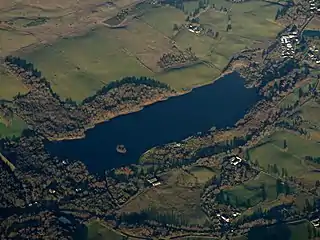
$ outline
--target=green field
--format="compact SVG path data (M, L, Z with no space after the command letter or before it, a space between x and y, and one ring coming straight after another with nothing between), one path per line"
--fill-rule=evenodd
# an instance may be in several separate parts
M121 235L112 230L109 229L104 226L98 221L93 221L88 224L87 223L88 232L87 236L87 240L120 240L124 239L124 236Z
M316 79L313 80L303 85L299 88L294 89L294 91L285 97L281 102L281 107L286 107L291 106L296 103L299 99L299 89L301 89L303 93L307 93L309 90L309 85L313 86L314 84L315 86L318 80Z
M285 131L281 131L271 135L268 142L249 151L250 159L252 161L258 160L259 165L265 169L267 169L269 164L276 164L279 170L285 168L288 172L288 176L294 176L298 177L304 174L310 170L308 164L304 160L305 155L314 156L320 156L320 147L319 143L309 140L307 140L297 135ZM287 145L287 149L282 148L286 139Z
M227 14L213 9L203 13L200 17L200 22L205 28L209 27L220 33L219 37L215 39L204 35L197 35L185 30L180 31L177 35L173 37L173 24L179 25L186 24L185 20L187 16L184 12L176 8L168 6L155 7L139 5L142 9L144 14L131 21L127 27L122 29L110 29L106 27L100 27L82 36L62 39L51 45L41 47L31 52L23 54L23 57L34 64L52 84L52 88L63 98L71 98L76 101L80 101L93 94L104 85L112 81L127 76L149 76L166 83L178 90L187 89L208 83L219 76L233 54L253 44L257 41L275 37L281 27L271 21L274 17L277 9L276 5L268 5L261 1L244 3L232 5L230 12L233 26L232 31L226 32ZM161 73L157 63L163 54L173 51L175 47L181 50L191 47L198 57L206 63ZM217 8L221 6L229 8L231 3L223 0L209 2L216 4Z
M184 22L186 18L185 14L181 11L173 7L167 6L164 7L152 9L144 14L140 19L150 25L150 26L158 31L167 37L171 37L173 33L173 28L174 24L181 25L179 24L185 23Z
M221 74L220 71L215 68L208 66L204 64L199 64L194 66L186 68L172 70L168 72L156 74L155 78L160 81L168 84L172 87L179 90L182 89L191 89L191 88L212 82Z
M62 39L53 45L40 48L24 56L28 61L33 62L36 67L41 70L44 76L51 82L53 90L64 98L70 97L74 100L79 101L94 93L103 86L108 83L126 76L152 76L159 81L164 82L179 90L183 88L189 88L203 84L208 83L219 76L220 72L215 68L203 64L199 64L185 69L178 69L162 73L155 73L149 70L155 66L162 53L169 51L171 45L167 38L144 23L137 21L132 28L127 30L123 29L112 30L107 28L100 28L84 36L66 39Z
M289 224L288 226L291 232L291 239L289 240L305 240L309 239L308 236L308 225L310 226L312 225L308 222L301 222L303 223L293 224Z
M11 138L12 137L19 137L24 129L27 127L24 121L19 118L15 116L13 118L8 121L9 120L4 120L4 119L0 117L0 138L7 137Z
M289 224L279 224L272 226L268 227L264 227L253 229L249 232L248 236L248 240L265 239L263 240L270 239L293 240L305 240L310 239L308 233L308 226L310 229L311 225L308 221L302 221L300 222ZM265 236L262 239L261 236Z
M3 67L1 65L0 67L0 100L3 99L8 100L12 100L14 96L16 96L18 93L25 94L28 90L19 79L10 74L9 72L5 71Z
M258 177L243 184L236 186L229 190L226 190L225 193L229 196L231 205L238 206L243 206L248 205L253 206L263 201L261 194L261 184L265 184L267 199L265 200L274 200L277 198L276 185L276 179L267 175L261 172Z
M319 131L320 129L320 105L318 102L314 101L309 101L300 109L300 113L299 113L302 117L304 121L305 121L311 126L318 128Z
M93 31L84 36L60 40L53 45L43 47L25 56L28 61L33 62L36 67L41 70L44 76L52 83L52 89L64 98L70 97L75 100L79 101L94 93L103 86L112 81L127 76L136 75L134 76L150 75L149 71L136 61L135 57L129 55L122 50L119 41L113 38L109 28L101 28L101 29Z
M264 38L276 37L277 32L281 30L282 26L280 26L273 21L278 8L276 5L271 5L266 3L262 1L252 1L239 4L235 4L231 6L229 12L231 20L232 30L231 29L232 34L240 36L254 40L265 40ZM200 23L205 24L211 26L222 34L226 33L226 29L228 21L228 15L224 12L220 12L217 8L208 11L200 16Z

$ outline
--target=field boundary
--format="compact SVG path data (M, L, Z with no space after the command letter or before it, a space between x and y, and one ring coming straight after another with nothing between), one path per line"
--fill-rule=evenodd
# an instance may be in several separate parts
M0 151L0 159L12 170L10 171L14 171L15 170L15 166L3 155L2 154Z

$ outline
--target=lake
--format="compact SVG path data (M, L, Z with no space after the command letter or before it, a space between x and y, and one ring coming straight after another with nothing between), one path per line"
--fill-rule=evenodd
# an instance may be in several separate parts
M214 126L217 128L223 128L234 125L237 121L243 117L247 110L259 100L259 96L255 88L248 89L244 87L244 80L238 73L234 72L219 79L212 84L193 89L191 92L184 95L173 97L165 101L156 103L146 107L141 111L117 117L103 123L97 125L86 132L86 137L82 139L60 141L47 143L46 146L50 153L57 156L75 160L82 160L87 166L89 171L93 173L103 174L105 170L135 163L144 152L153 147L159 145L182 140L199 132L207 131ZM121 154L116 151L116 146L122 143L127 150L127 154Z
M312 37L320 37L320 30L304 30L303 32L303 36Z

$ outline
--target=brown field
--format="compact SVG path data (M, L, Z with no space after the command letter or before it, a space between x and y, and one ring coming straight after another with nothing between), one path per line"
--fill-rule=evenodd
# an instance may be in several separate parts
M11 1L5 0L0 2L0 38L1 42L0 51L0 56L7 55L22 48L30 45L30 48L33 49L33 42L38 44L51 42L62 37L78 35L88 31L105 20L116 15L120 8L125 7L139 1L135 0L118 0L114 2L115 7L106 5L104 0L90 0L86 1L70 0L60 0L56 1L42 0L23 0L18 3ZM46 18L46 21L41 21L41 18Z
M319 16L315 16L317 17L314 17L312 21L307 25L306 29L315 30L319 30L320 22L320 18Z
M27 46L36 42L36 38L30 34L17 32L15 31L10 31L5 29L1 29L1 26L0 29L0 56L2 55L6 55L11 52L19 49L23 47Z

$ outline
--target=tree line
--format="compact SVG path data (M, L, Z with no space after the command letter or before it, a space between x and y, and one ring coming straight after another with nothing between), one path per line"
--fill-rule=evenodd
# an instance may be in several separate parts
M199 158L209 157L210 156L221 153L226 152L240 146L244 145L247 141L247 137L246 136L242 137L243 136L239 137L235 137L232 139L220 142L217 143L213 146L206 147L201 149L196 152L196 156Z
M131 77L126 77L119 80L114 81L108 84L101 89L96 92L96 94L85 99L84 99L82 103L86 103L90 102L95 99L96 96L105 94L112 89L121 87L123 85L127 84L142 85L146 85L152 87L159 88L170 89L169 85L166 84L158 81L154 79L147 77L141 77L129 76Z

